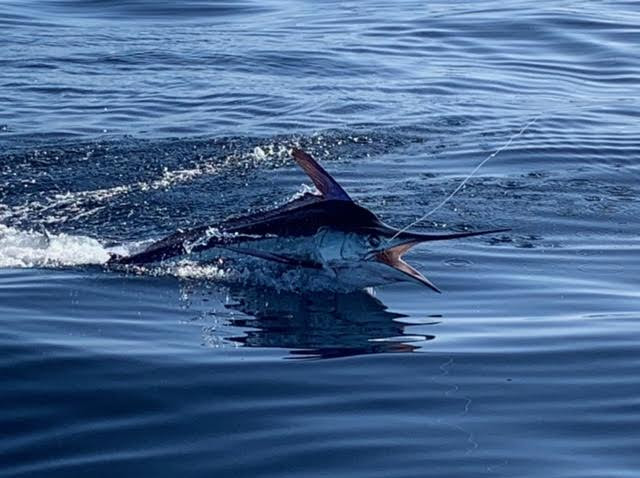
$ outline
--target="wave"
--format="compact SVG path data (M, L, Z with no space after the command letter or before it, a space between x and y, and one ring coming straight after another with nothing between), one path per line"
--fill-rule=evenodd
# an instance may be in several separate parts
M102 20L136 21L145 20L173 20L177 19L189 21L198 20L205 20L210 21L231 16L257 14L272 11L269 7L251 0L229 2L224 0L191 0L187 2L158 1L148 0L129 0L125 1L117 0L69 0L63 1L50 0L42 2L25 2L24 9L37 8L39 12L43 10L52 15L63 17L89 17Z

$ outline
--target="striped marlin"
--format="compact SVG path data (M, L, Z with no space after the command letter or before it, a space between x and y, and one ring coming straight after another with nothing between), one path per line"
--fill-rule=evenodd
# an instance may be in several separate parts
M413 281L440 292L438 288L420 272L403 260L403 254L419 243L460 238L507 231L503 229L433 235L399 230L385 224L372 212L353 201L347 193L312 156L299 149L293 149L292 154L297 163L311 179L320 195L308 193L276 209L227 220L216 226L203 226L175 233L150 245L143 251L126 257L114 256L109 264L145 264L191 256L206 259L222 249L293 267L307 269L313 273L324 274L343 288L357 289L403 281Z

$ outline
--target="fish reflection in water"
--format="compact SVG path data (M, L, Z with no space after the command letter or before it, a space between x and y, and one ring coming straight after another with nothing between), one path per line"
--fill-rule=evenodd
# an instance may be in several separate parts
M308 294L244 287L230 290L232 302L225 307L241 312L243 316L229 318L229 325L245 329L242 334L226 338L232 342L248 347L280 348L289 349L294 358L332 358L379 353L396 353L411 352L420 347L416 343L434 339L434 335L410 335L404 332L410 324L401 322L405 315L389 311L387 306L367 292Z

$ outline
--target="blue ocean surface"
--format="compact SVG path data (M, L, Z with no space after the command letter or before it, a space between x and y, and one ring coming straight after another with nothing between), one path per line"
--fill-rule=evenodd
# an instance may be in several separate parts
M481 477L634 478L640 476L640 3L633 1L479 1L159 0L4 0L0 6L0 476L4 477ZM397 228L408 224L440 204L481 161L500 150L451 200L412 229L425 233L510 228L508 233L417 246L406 258L444 291L440 295L411 282L354 292L305 290L293 274L274 276L223 260L206 264L187 261L165 267L118 271L103 267L110 253L126 253L175 231L281 205L307 190L309 181L288 155L295 144L317 157L355 199Z

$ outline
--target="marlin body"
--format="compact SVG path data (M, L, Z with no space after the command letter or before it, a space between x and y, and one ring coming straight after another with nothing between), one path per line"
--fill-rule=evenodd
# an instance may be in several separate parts
M403 260L402 255L418 243L459 238L505 231L496 230L435 235L401 231L384 224L370 211L354 202L344 190L322 167L313 157L298 149L294 149L291 154L313 182L320 194L307 194L276 209L225 221L217 226L204 226L176 233L152 244L143 251L127 257L113 257L109 264L148 264L195 255L202 260L212 259L222 249L297 268L304 268L312 273L324 275L343 288L356 289L403 281L413 281L440 292L426 277Z

